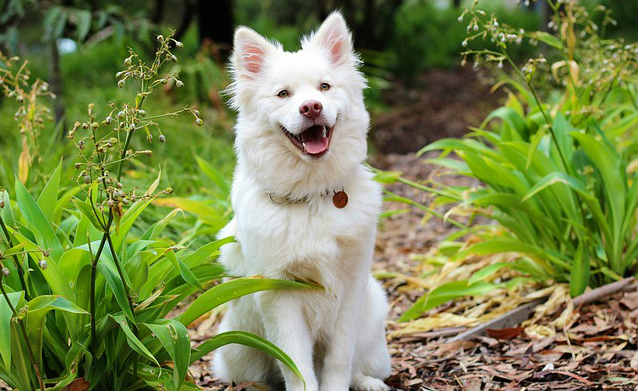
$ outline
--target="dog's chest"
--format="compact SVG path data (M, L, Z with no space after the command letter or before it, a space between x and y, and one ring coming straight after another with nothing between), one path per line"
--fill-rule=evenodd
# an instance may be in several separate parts
M290 205L275 203L265 195L257 191L248 189L237 197L236 215L238 226L237 235L248 263L252 265L253 273L275 276L294 275L298 277L326 281L326 275L337 274L348 267L344 264L365 253L366 248L371 248L380 204L380 196L376 184L372 183L365 186L347 190L349 201L344 208L336 208L331 197L318 198L307 204Z

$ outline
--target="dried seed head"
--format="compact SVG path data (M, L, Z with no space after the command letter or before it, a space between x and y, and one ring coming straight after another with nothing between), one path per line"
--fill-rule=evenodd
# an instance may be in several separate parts
M39 261L39 265L41 269L45 270L46 269L48 265L47 266L47 261L43 259Z

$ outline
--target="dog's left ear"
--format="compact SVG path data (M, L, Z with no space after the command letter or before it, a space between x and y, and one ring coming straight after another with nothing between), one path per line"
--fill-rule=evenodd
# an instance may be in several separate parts
M345 63L351 58L353 49L351 35L347 27L345 20L339 11L335 11L328 16L317 31L312 38L312 44L319 46L327 51L333 64L338 65Z

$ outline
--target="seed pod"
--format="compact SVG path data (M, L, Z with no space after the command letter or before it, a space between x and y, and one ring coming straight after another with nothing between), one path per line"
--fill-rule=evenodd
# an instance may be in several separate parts
M166 137L162 134L160 134L159 139L159 140L161 143L165 143L166 141Z
M148 143L152 143L153 138L151 134L150 133L147 135L147 139ZM161 142L161 137L160 140Z
M121 79L123 80L119 80L117 83L117 85L120 89L121 88L125 85L125 80Z
M4 276L8 276L10 274L10 270L8 268L4 267L2 269L2 273Z
M76 169L77 169L81 168L82 164L78 162L79 163L75 163L75 165L74 165Z
M83 180L85 184L89 184L91 181L91 180L90 176L87 175L83 177Z
M198 126L202 126L203 125L203 121L202 119L198 117L199 118L196 118L195 122Z
M4 200L0 200L0 208L4 208L5 204Z
M47 261L43 259L39 261L40 268L44 270L46 269L48 265L47 266Z
M176 80L176 86L179 88L183 87L183 82L180 80Z
M119 119L120 118L123 118L125 116L125 112L122 110L123 111L119 111L117 115Z

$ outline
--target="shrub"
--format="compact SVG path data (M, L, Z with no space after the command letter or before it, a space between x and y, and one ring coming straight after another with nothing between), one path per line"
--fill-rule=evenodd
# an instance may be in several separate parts
M445 217L453 216L459 212L484 215L496 221L507 230L483 232L481 241L457 249L450 258L455 262L470 256L515 252L520 256L514 260L494 264L478 271L467 281L450 283L423 297L401 318L408 321L445 300L465 295L477 295L508 283L489 282L500 269L510 269L536 281L569 282L572 297L581 294L587 286L595 287L636 273L638 252L636 238L638 195L638 137L637 133L638 109L635 104L638 44L626 44L620 40L604 40L599 37L587 11L574 2L564 2L566 12L556 12L553 23L560 28L558 33L526 32L497 21L496 17L478 9L476 3L464 13L472 38L491 39L498 43L498 49L467 50L463 56L478 62L507 63L512 67L513 76L504 78L502 84L512 87L507 103L493 112L464 139L443 139L423 148L419 153L441 149L444 153L430 162L449 168L452 173L471 177L481 181L480 187L428 187L414 183L410 185L440 195L432 206L422 206L430 210L436 205L455 205ZM551 66L543 56L531 60L520 70L509 55L509 46L523 39L531 39L543 42L553 49ZM546 82L555 79L554 86L545 86L549 103L541 102L537 79ZM379 178L394 182L398 177L384 173ZM453 151L461 158L460 162L445 156Z
M177 74L160 74L162 66L175 60L171 48L181 45L171 38L158 36L160 46L152 63L146 63L131 51L124 63L126 68L117 74L118 85L136 84L136 92L133 101L110 105L102 121L94 105L89 103L86 120L76 122L68 135L77 149L77 160L71 167L76 184L66 181L64 162L60 160L38 193L26 189L30 179L32 190L39 178L29 174L40 162L25 159L12 190L0 190L0 376L11 388L25 390L79 387L94 389L175 389L196 387L186 374L190 364L221 345L240 343L265 351L300 373L286 354L260 337L242 332L228 332L213 337L192 349L186 326L215 307L240 296L267 289L298 289L315 287L306 283L249 277L219 282L225 275L222 266L214 261L222 245L234 239L230 238L207 242L193 251L189 245L197 232L176 242L163 236L164 229L174 220L180 210L175 208L134 237L131 233L148 206L160 196L171 193L170 189L158 191L161 175L141 191L125 180L127 165L144 159L151 151L134 148L131 141L139 135L150 140L153 134L161 140L163 135L156 125L159 118L191 114L197 124L202 121L196 108L186 107L164 114L147 114L153 91L171 80L177 82ZM30 157L37 151L37 131L44 129L46 108L38 98L48 92L41 81L29 84L24 65L16 67L17 59L5 59L0 69L5 94L18 100L20 107L17 117ZM193 208L194 213L208 214L203 220L223 223L224 217L215 217L216 209ZM179 304L193 294L200 294L190 305L178 308ZM213 169L202 164L211 173Z

